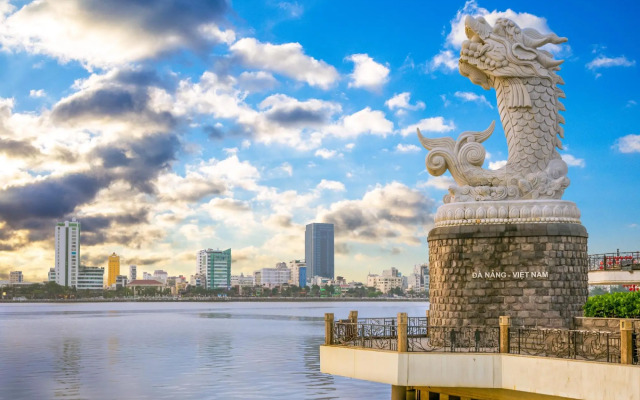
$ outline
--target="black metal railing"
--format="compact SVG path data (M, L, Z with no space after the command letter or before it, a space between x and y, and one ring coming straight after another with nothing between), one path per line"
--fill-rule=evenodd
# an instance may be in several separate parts
M593 254L588 256L588 267L590 271L601 270L640 270L640 251L630 252L618 252L612 253Z
M620 334L607 332L570 330L535 328L520 328L512 327L509 331L509 353L546 357L563 358L614 363L620 363Z

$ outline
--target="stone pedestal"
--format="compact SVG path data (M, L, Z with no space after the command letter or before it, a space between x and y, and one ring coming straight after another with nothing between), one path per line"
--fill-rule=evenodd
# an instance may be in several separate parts
M428 235L430 270L430 304L429 323L433 326L462 326L473 325L498 326L500 315L511 316L512 325L533 325L558 328L570 328L574 317L582 315L582 308L588 296L587 237L586 229L578 223L510 223L503 224L443 226L432 229Z

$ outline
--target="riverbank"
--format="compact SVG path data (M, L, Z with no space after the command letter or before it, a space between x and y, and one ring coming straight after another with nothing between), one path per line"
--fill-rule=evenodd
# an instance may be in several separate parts
M224 297L200 297L178 298L171 297L167 298L163 297L141 297L139 298L125 298L103 299L96 298L92 299L59 299L55 300L49 299L0 300L1 304L30 303L115 303L138 302L428 302L427 298L352 298L348 297L334 298L260 298Z

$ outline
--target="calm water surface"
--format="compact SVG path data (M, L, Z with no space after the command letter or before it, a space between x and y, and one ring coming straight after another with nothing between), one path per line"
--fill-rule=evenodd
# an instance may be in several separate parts
M319 370L319 347L324 341L324 312L333 312L336 318L346 318L350 310L358 310L360 317L394 316L399 312L407 312L411 316L423 316L428 303L408 302L292 303L107 303L61 304L0 304L0 399L344 399L390 399L390 386L322 374Z

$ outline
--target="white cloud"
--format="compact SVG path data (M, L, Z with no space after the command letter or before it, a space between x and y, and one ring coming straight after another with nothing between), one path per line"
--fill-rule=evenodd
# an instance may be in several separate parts
M452 71L458 69L458 57L450 50L443 50L433 57L429 63L427 67L427 71L434 71L440 69L447 71Z
M330 150L323 148L322 149L318 149L315 153L315 155L324 159L330 159L335 157L338 156L338 152L335 150Z
M630 134L617 139L613 147L622 153L640 153L640 135Z
M271 73L263 71L259 71L249 72L246 71L241 73L238 77L238 84L240 88L253 92L265 91L272 89L277 86L278 82Z
M403 144L401 143L396 146L396 152L401 153L407 153L418 152L421 150L418 146L411 144Z
M489 163L488 168L491 170L497 170L507 165L507 160L498 160Z
M231 52L236 56L246 65L250 67L270 70L284 75L296 80L305 82L309 85L327 89L339 78L339 74L333 66L304 54L302 47L299 43L289 43L278 45L260 42L254 38L244 38L233 44L230 48Z
M393 122L386 119L383 111L371 110L369 106L355 113L342 118L335 124L325 129L325 133L343 138L353 138L366 133L384 136L393 132Z
M562 154L561 156L562 158L568 166L583 168L586 166L585 160L577 158L570 154Z
M344 240L381 245L392 243L413 245L417 245L421 243L420 237L424 234L427 226L433 222L431 214L435 202L416 190L409 188L400 182L393 182L384 186L378 185L363 195L362 199L341 201L334 203L327 209L321 207L315 220L335 224L336 238Z
M388 67L376 62L366 54L353 54L346 59L355 63L354 70L350 76L351 80L348 85L350 87L362 88L370 90L379 90L388 80L388 76L390 71Z
M279 2L277 7L283 10L292 18L300 18L304 12L304 7L301 5L296 1L294 2Z
M29 96L33 98L39 98L44 97L46 96L46 92L42 89L36 90L31 89L29 93Z
M285 172L288 176L292 176L293 174L293 170L292 166L288 162L284 162L279 168Z
M322 180L316 187L317 189L322 190L338 191L339 192L346 191L346 189L343 183L338 181L328 180L322 179Z
M488 107L493 108L493 107L485 97L484 95L478 95L472 92L464 92L456 91L454 95L455 95L455 97L459 98L466 102L474 102L487 105Z
M442 133L451 131L455 128L455 124L451 121L446 121L443 117L439 116L437 117L433 117L420 120L418 123L410 125L402 130L401 133L404 136L412 135L416 134L418 127L422 133L431 132Z
M421 101L415 102L417 103L411 106L410 101L411 94L408 92L404 92L395 95L391 98L386 101L385 104L390 110L397 110L396 114L400 114L404 112L404 110L417 110L425 108L425 103Z
M427 181L419 183L417 187L421 188L425 188L429 187L441 190L447 190L451 186L456 184L453 178L449 176L441 175L443 176L431 176Z
M633 107L637 105L637 102L634 100L630 100L626 103L626 107L629 108Z
M30 3L7 17L0 28L0 41L5 48L23 50L33 53L50 55L64 62L76 60L90 67L109 67L154 57L175 49L187 47L198 48L203 42L232 42L235 35L231 30L223 31L209 21L221 18L224 8L210 6L201 7L198 14L194 14L187 8L179 8L168 23L166 16L166 2L150 3L142 7L133 2L124 2L111 6L77 0L45 0Z
M607 68L620 66L621 67L630 67L636 64L635 60L629 60L624 56L612 58L601 55L586 64L587 68L592 71L596 71L601 68Z

